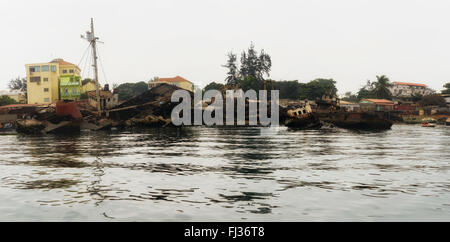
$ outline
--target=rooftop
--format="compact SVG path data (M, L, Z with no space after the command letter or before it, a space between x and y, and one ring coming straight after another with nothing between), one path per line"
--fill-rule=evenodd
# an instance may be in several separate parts
M357 103L345 101L343 100L341 100L339 101L341 105L351 105L355 104L356 106Z
M381 105L394 105L394 103L392 101L384 99L364 99L360 101L363 102L370 102Z
M427 85L423 84L416 83L400 82L394 82L394 84L399 85L415 86L422 87L427 87Z
M57 63L62 66L75 65L76 67L76 65L69 62L63 60L63 59L57 58L59 59L55 59L50 62L51 63Z
M192 84L193 84L193 83L184 78L180 76L175 76L177 77L167 78L158 78L158 81L156 82L188 82Z
M30 107L34 107L47 106L47 104L14 104L10 105L0 106L0 109L17 108Z
M79 69L81 69L78 66L72 63L65 61L61 58L56 58L58 59L54 59L51 61L47 63L57 63L61 66L74 66ZM41 65L44 63L35 63L33 64L27 64L30 65Z

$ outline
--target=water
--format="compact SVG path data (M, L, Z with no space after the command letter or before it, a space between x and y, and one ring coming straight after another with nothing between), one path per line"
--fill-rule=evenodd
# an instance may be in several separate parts
M44 136L0 135L0 221L7 221L450 221L450 127L423 128L416 125L394 125L391 130L383 132L358 132L335 128L306 131L292 131L284 127L262 128L219 128L153 129L122 132L82 132L76 135L50 135Z

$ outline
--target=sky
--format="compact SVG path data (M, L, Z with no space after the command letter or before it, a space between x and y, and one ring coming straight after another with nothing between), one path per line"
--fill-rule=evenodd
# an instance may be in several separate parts
M226 63L228 51L232 51L239 54L253 42L257 50L263 49L272 57L272 68L270 78L276 80L295 80L306 82L318 78L334 78L340 94L350 91L355 92L369 80L375 80L377 75L386 75L393 81L418 82L440 91L445 83L450 81L450 0L274 0L148 0L103 0L77 1L51 0L28 1L20 0L0 0L0 89L7 89L8 80L18 76L25 77L25 64L47 62L58 57L81 66L85 78L89 73L82 57L89 43L79 37L90 28L90 17L94 18L96 35L105 43L98 46L101 60L100 82L109 84L129 82L147 81L154 77L172 77L179 75L202 87L213 81L224 82L227 70L221 66Z

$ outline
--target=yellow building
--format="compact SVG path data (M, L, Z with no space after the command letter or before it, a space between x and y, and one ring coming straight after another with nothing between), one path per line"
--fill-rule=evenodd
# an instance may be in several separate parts
M95 82L93 81L89 81L85 82L83 81L84 84L82 85L81 89L81 93L87 93L91 91L95 91L96 89Z
M80 77L80 68L74 64L67 62L62 59L56 59L48 63L26 64L27 86L27 92L28 104L34 104L51 103L60 99L60 82L61 76L69 77L71 76ZM74 80L80 79L78 77ZM79 84L81 88L81 83L79 83Z
M153 80L149 81L148 86L149 84L149 88L151 88L157 85L164 83L177 86L186 90L188 90L192 92L194 92L194 84L191 82L182 77L178 76L171 78L156 78Z

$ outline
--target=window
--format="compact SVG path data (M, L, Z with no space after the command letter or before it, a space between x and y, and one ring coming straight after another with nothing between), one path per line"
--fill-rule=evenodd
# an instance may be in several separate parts
M45 65L41 67L43 73L44 72L49 72L49 65Z
M44 92L49 92L49 88L44 88Z
M48 78L43 78L44 83L45 82L48 82Z
M65 69L61 72L66 73L67 73L67 70Z
M29 69L30 73L36 72L40 72L40 66L31 66Z
M70 68L69 73L74 73L74 71L75 70L71 69Z
M68 88L64 88L63 91L63 95L67 96L68 94Z
M50 102L50 99L48 98L44 98L44 102Z
M52 65L51 67L51 71L54 72L56 72L56 68L57 69L55 65Z
M72 95L77 95L78 93L78 89L76 88L72 88Z
M41 81L41 77L39 76L35 76L37 77L30 77L30 82L35 82L39 83Z

